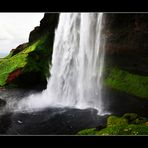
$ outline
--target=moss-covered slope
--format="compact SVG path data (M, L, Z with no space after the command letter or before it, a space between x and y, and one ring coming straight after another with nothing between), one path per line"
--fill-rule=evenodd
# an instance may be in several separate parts
M121 117L113 116L109 116L107 120L106 128L100 129L102 130L97 130L96 128L86 129L79 132L78 131L78 135L148 135L148 119L144 117L141 117L134 113L126 113Z
M132 73L129 72L118 68L110 68L108 72L107 76L105 80L105 84L110 87L118 90L121 91L131 94L135 96L137 96L139 97L148 99L148 76L144 76Z
M44 18L40 21L40 26L36 27L30 34L29 38L29 42L18 46L17 48L12 50L8 56L3 59L0 60L0 86L7 86L11 84L15 84L15 86L22 87L30 87L34 86L41 85L45 88L47 83L47 80L46 80L49 75L49 67L51 64L53 47L54 33L58 20L58 13L51 13L53 14L48 13L50 14L45 14Z
M20 69L21 69L21 71L20 75L29 72L41 72L42 70L43 76L43 78L45 74L48 74L48 71L46 67L48 67L48 62L46 61L47 64L46 65L43 59L44 59L46 55L46 53L48 57L49 51L50 50L46 43L48 38L48 34L40 39L39 39L35 42L30 44L20 52L14 55L12 55L12 52L6 57L5 58L1 60L0 65L0 86L2 86L6 84L11 82L12 80L16 79L15 73L13 76L13 78L8 77L17 70ZM30 78L32 77L30 74ZM44 56L43 54L44 52Z

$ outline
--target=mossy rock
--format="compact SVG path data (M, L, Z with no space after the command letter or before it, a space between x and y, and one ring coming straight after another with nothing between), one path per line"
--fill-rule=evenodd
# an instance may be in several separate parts
M103 129L96 133L96 135L148 135L148 126L142 125L138 125L131 124L127 125L123 125L113 126Z
M127 125L128 124L128 120L124 118L120 117L113 116L109 116L107 120L107 127L121 125Z
M95 135L96 133L96 129L94 128L90 128L92 129L86 129L81 131L76 134L78 135Z
M27 58L28 54L20 54L16 56L14 56L8 59L4 59L0 64L0 86L2 86L6 84L7 83L7 79L10 73L11 73L16 70L24 67L27 63Z
M120 117L114 116L112 115L108 117L107 122L107 127L100 130L96 130L96 128L86 129L79 132L78 131L78 135L148 135L148 122L147 118L138 116L137 114L133 113L127 113Z
M11 51L9 55L0 61L0 86L4 86L8 85L12 83L16 84L25 84L29 86L28 82L30 82L34 80L35 83L40 83L40 81L48 81L46 80L49 75L49 66L51 62L52 49L48 33L47 34L36 41L27 45L27 47L25 46L22 47L26 47L16 54L14 54L12 53L16 50ZM12 73L19 69L21 69L21 71L20 75L15 78L14 79L12 82L8 81L8 79L11 73ZM25 76L25 81L23 81L23 80ZM23 79L19 79L22 78L23 76Z
M134 120L139 116L135 113L127 113L122 116L122 117L127 119L129 122Z
M99 135L103 136L110 135L148 135L148 126L144 125L137 125L133 124L129 124L127 125L121 125L111 126L103 129L99 131L95 130L95 128L82 130L83 131L78 132L77 135Z
M134 124L145 124L148 120L148 119L144 117L140 117L131 122Z

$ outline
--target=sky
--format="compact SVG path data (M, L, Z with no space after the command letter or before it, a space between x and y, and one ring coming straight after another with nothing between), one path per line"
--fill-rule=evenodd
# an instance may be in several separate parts
M6 56L10 51L11 50L15 48L19 45L23 43L28 42L29 36L30 31L31 31L35 28L33 27L39 26L40 22L44 15L44 13L0 13L0 57Z

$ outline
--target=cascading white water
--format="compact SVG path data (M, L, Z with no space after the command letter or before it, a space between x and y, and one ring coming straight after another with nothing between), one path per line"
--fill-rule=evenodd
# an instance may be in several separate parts
M104 111L103 107L101 93L101 80L104 58L104 54L103 45L101 42L101 37L102 19L103 13L61 13L60 15L58 27L55 33L54 48L52 58L52 67L50 72L51 76L48 81L48 85L46 90L42 92L42 94L35 95L31 95L28 99L24 99L24 101L20 102L19 106L23 107L22 106L30 108L37 108L37 109L49 106L70 106L80 108L97 108L100 114Z

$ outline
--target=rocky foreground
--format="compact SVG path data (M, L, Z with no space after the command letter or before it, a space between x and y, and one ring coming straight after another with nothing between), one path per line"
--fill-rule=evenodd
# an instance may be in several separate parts
M107 121L105 125L101 129L96 127L97 128L92 128L83 130L77 133L79 135L148 135L148 118L144 117L142 117L134 113L127 113L122 116L114 116L112 115L107 118Z

